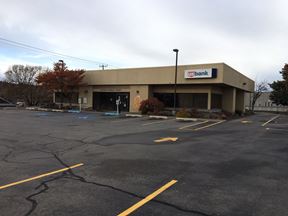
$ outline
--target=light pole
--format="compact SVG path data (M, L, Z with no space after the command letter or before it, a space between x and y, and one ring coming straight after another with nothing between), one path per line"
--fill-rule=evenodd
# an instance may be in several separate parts
M63 87L63 76L62 74L59 78L61 83L61 87L62 85L61 90L60 94L61 93L60 97L61 99L60 98L61 102L60 107L62 110L63 106L64 97L64 93L63 90L64 92ZM61 64L61 71L63 74L64 68L64 61L62 60L60 60L57 62Z
M179 50L177 49L173 49L173 52L177 53L176 54L176 58L175 73L174 88L174 102L173 100L174 104L173 102L174 107L173 112L174 116L176 113L176 98L177 82L177 77L178 61L178 54Z
M63 71L64 65L64 61L62 60L58 60L59 63L61 63L62 72Z

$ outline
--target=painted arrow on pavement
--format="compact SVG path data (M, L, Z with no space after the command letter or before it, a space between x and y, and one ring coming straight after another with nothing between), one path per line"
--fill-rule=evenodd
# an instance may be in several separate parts
M161 138L153 141L157 143L162 142L173 141L174 142L178 140L178 138L176 137L164 137L166 138Z

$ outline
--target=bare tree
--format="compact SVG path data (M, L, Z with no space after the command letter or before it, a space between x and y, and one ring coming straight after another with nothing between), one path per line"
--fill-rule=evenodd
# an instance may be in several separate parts
M43 71L43 70L41 66L17 65L12 65L5 73L5 81L10 84L14 86L13 88L13 92L15 100L24 100L27 105L31 106L38 105L40 101L43 101L48 96L45 89L41 87L36 85L35 77Z
M262 94L264 92L268 91L268 83L266 81L262 81L262 82L257 83L255 87L255 91L253 93L251 103L251 107L252 111L254 111L254 107L257 100Z
M35 78L39 72L40 73L42 71L42 67L40 66L33 66L25 65L27 66L21 65L14 65L10 67L10 69L6 72L5 73L5 77L7 82L17 84L22 84L33 85L35 82Z

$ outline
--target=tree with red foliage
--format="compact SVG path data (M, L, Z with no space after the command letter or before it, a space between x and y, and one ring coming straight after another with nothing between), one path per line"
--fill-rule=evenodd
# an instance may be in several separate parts
M158 114L162 109L163 111L164 106L163 102L162 102L156 98L153 97L142 101L141 101L139 109L139 112L140 110L142 114Z
M69 70L63 60L59 60L58 62L54 64L53 70L48 72L39 74L36 80L37 83L47 88L48 90L56 92L60 92L60 103L61 101L60 107L62 108L63 106L64 96L70 95L70 97L68 96L69 101L71 107L71 93L72 93L80 87L85 85L83 82L84 75L85 71L81 69L82 70Z

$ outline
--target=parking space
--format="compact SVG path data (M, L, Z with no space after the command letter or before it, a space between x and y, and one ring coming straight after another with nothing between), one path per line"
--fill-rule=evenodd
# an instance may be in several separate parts
M287 173L288 163L287 157L288 117L284 115L269 114L265 113L228 121L199 120L194 122L177 121L173 118L152 120L146 117L140 118L126 118L111 116L104 116L100 113L51 113L14 110L0 110L0 194L1 200L0 204L1 214L6 215L146 215L241 215L245 216L284 215L288 213L287 203L288 195Z

